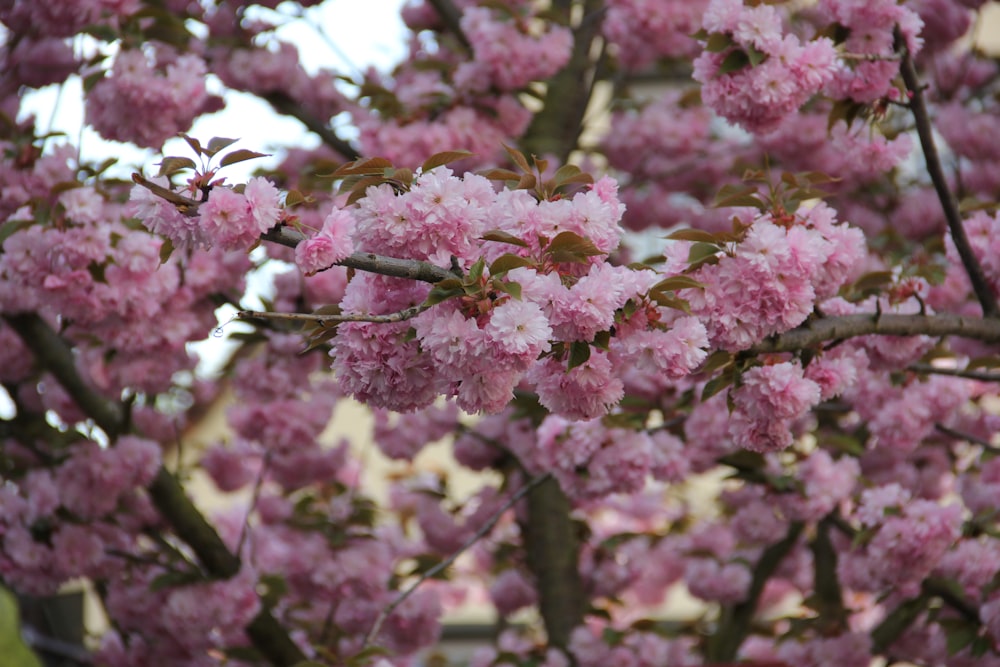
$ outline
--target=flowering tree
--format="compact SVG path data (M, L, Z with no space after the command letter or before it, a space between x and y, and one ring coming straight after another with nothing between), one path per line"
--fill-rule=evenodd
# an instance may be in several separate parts
M93 580L113 628L94 645L97 665L408 665L439 637L441 612L470 595L490 599L504 629L476 665L870 665L1000 665L1000 461L997 457L1000 269L998 64L973 46L983 2L975 0L822 0L806 3L723 0L415 0L403 12L413 35L407 59L391 72L352 78L331 70L307 71L274 28L313 2L173 0L13 0L0 7L7 33L0 76L3 195L0 207L0 380L13 407L0 424L0 581L22 593L46 593L79 576ZM458 463L499 480L470 497L453 497L443 477L398 479L388 507L377 508L358 485L358 464L346 447L319 444L333 408L350 396L375 413L374 441L389 458L412 459L429 443L449 437ZM105 138L156 149L179 134L189 147L123 179L112 164L88 164L65 137L41 136L19 110L21 93L73 77L84 81L86 122ZM317 150L288 149L279 168L235 183L228 167L259 156L268 132L236 140L186 135L195 119L224 108L212 87L252 93L314 132L323 143ZM182 489L189 472L167 456L224 386L236 397L226 413L231 436L204 452L199 464L222 492L246 492L239 512L205 515ZM188 345L215 331L221 303L255 325L217 378L199 377ZM653 613L677 585L705 603L698 619L661 624ZM274 294L260 311L245 307L247 274L271 275ZM719 494L708 517L685 500L687 488L713 478ZM536 608L539 623L514 627L505 621L524 608ZM665 241L653 251L628 233L645 230Z

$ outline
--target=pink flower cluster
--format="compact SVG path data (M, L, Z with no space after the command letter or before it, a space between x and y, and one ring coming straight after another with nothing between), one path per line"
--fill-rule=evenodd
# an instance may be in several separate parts
M659 58L666 57L671 58L693 56L697 51L698 45L691 37L700 28L700 20L708 0L610 0L602 25L602 32L609 41L617 47L616 58L627 69L638 70L651 64Z
M259 241L260 235L277 225L282 212L279 192L271 182L261 177L252 177L241 192L222 185L214 185L195 216L182 215L173 205L139 185L133 186L127 211L141 220L144 226L152 232L165 237L177 248L217 247L226 250L247 250ZM349 243L340 233L330 230L325 236L337 240L328 245L341 252ZM167 188L170 183L164 178L156 178L152 181ZM314 251L320 246L317 241Z
M106 139L134 143L142 147L160 148L166 140L190 128L195 117L201 113L209 98L205 86L206 64L199 56L187 54L168 59L161 51L152 56L139 49L123 50L116 55L112 68L105 77L96 83L86 98L86 121Z
M342 209L335 209L324 219L322 227L318 233L299 243L295 249L295 263L305 276L310 276L329 268L353 253L354 247L352 236L355 226L355 220L351 213Z
M762 338L794 328L807 318L818 301L833 296L839 288L860 266L865 256L864 238L860 230L836 221L834 210L820 202L810 210L799 213L801 223L787 228L775 223L769 214L754 222L745 239L729 254L722 255L716 264L703 266L693 274L706 287L684 290L684 296L690 301L692 312L705 322L712 344L733 351L746 348ZM679 244L667 252L674 257L688 246Z
M43 469L35 470L16 483L9 481L0 491L0 577L18 588L40 594L54 592L63 582L82 576L106 577L121 565L107 550L131 550L131 531L151 520L148 501L136 491L152 482L160 463L160 449L156 442L126 435L113 448L103 448L91 441L76 443L69 458L53 470Z
M572 422L557 416L550 416L539 426L537 448L531 455L531 460L525 463L538 469L552 472L566 493L573 499L593 499L617 493L635 493L643 488L651 468L653 444L648 434L638 431L605 427L600 421Z
M816 383L804 377L802 369L797 363L784 362L776 364L756 367L741 375L739 386L730 393L734 407L729 422L729 431L737 445L752 451L763 452L774 451L786 448L793 443L792 429L796 422L820 401L820 389Z
M459 66L454 75L459 88L482 92L494 87L501 91L518 90L533 81L545 79L559 71L568 62L573 45L573 35L569 28L549 23L544 31L531 31L533 17L499 16L497 12L486 7L471 7L462 12L461 27L472 45L474 60Z
M880 592L891 586L902 595L912 595L919 591L920 582L932 572L962 535L962 507L958 504L943 505L933 500L913 499L897 485L878 487L863 492L857 514L863 526L874 530L874 534L861 547L845 553L838 563L838 572L842 580L848 587L861 591Z
M849 66L838 67L833 78L827 83L826 93L836 99L848 99L861 103L870 103L882 98L895 98L899 94L893 83L899 72L899 62L894 53L894 31L898 28L912 56L916 56L922 46L921 31L924 23L914 10L894 0L823 0L817 4L823 20L837 23L848 30L848 37L841 46L848 54L876 57L872 59L849 60Z
M793 113L832 80L836 69L836 54L833 43L827 38L819 38L804 44L794 35L784 34L781 16L774 6L764 4L754 7L744 6L742 0L712 0L704 14L702 26L710 35L726 36L732 43L721 51L704 51L694 62L694 78L702 84L702 98L704 103L719 115L753 133L763 133L776 129L784 119ZM719 71L723 64L742 54L746 63L730 71Z
M532 118L531 113L511 94L493 98L483 98L480 107L457 106L439 110L435 107L433 118L427 118L425 112L419 111L389 119L361 108L352 109L352 114L360 132L358 143L363 154L383 156L398 164L419 164L445 147L468 150L474 154L469 161L478 164L488 164L502 157L500 146L512 137L522 136Z
M413 318L411 340L407 325L345 323L334 342L335 367L348 391L384 407L409 411L426 405L438 394L455 397L463 410L497 412L508 404L515 386L524 379L535 386L543 406L567 417L590 420L605 413L623 396L624 386L617 368L643 368L653 385L686 375L704 359L707 342L703 326L691 317L675 323L667 314L636 315L628 327L616 315L630 302L652 308L645 295L657 281L656 273L605 264L599 254L582 263L551 262L546 255L549 242L564 231L587 238L600 253L608 253L619 244L621 208L613 181L604 179L570 198L539 202L525 190L495 192L486 179L468 174L461 180L445 168L421 175L410 190L399 195L387 185L371 188L358 205L356 241L361 249L448 265L453 259L466 268L483 255L491 262L509 253L523 257L530 265L509 270L503 280L519 293L451 299ZM419 305L427 291L404 281L359 275L349 284L342 306L345 312L389 313ZM551 356L552 341L586 344L616 326L620 329L609 349L593 349L585 360L568 371L565 352ZM522 245L481 241L489 226L512 235ZM492 290L483 276L483 290ZM379 368L377 375L360 372Z

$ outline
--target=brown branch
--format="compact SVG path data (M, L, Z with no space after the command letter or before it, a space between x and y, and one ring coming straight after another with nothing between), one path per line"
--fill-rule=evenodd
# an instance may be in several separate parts
M352 322L391 323L404 321L412 318L430 308L426 303L399 311L383 315L357 314L288 313L257 311L238 311L233 318L237 320L255 319L291 321L298 322L314 322L324 326L330 323Z
M36 358L40 366L52 374L81 409L113 440L123 432L124 412L118 404L100 395L80 374L75 365L71 348L44 320L33 314L4 315L5 321L12 327ZM191 547L209 576L229 579L240 571L241 561L230 552L217 533L187 496L176 478L161 465L148 489L151 499L159 512L173 528L178 537ZM263 608L245 629L252 643L274 665L289 667L305 660L305 656L267 608Z
M772 577L781 563L796 545L803 530L803 524L799 522L792 522L784 539L770 546L763 552L754 569L751 585L747 595L747 599L737 605L724 607L717 630L708 641L706 648L706 659L719 662L731 662L735 660L739 649L749 632L752 619L767 581Z
M1000 452L1000 449L987 440L968 433L957 430L938 422L934 425L936 430L941 433L955 439L965 441L978 446L982 447L986 450L995 453Z
M286 93L281 91L274 91L260 96L266 101L278 112L296 118L311 131L321 138L324 144L349 160L358 160L361 156L360 152L351 144L338 136L327 123L312 115L296 101Z
M924 155L927 169L942 206L953 240L985 316L992 318L1000 316L1000 308L979 262L974 254L964 229L957 201L948 185L934 141L930 119L910 51L904 48L900 71L903 80L910 93L910 107L913 113L918 134Z
M587 603L579 570L580 535L571 515L572 507L568 498L554 478L549 478L530 493L527 499L528 511L521 527L527 558L527 563L537 582L539 598L539 608L551 646L566 651L572 631L583 623Z
M600 38L600 26L605 12L597 0L586 0L579 2L562 0L552 3L552 10L568 23L578 8L583 10L583 17L574 30L574 44L570 59L566 66L548 80L542 109L534 117L521 142L524 151L539 156L554 155L561 162L565 162L578 145L584 117L589 105L593 79L598 76L593 58L593 46Z
M868 335L912 336L923 335L938 337L953 335L989 343L1000 343L1000 321L947 314L925 315L871 314L855 314L814 319L797 328L769 338L751 347L748 352L757 353L789 352L805 349L827 341L833 341Z
M462 16L461 12L452 0L428 0L441 18L446 27L458 40L462 46L467 52L472 53L472 47L460 24Z
M335 265L368 272L432 283L436 283L448 278L457 277L451 271L430 263L418 260L394 258L370 253L357 252L341 261ZM153 182L134 172L131 180L177 206L181 213L188 216L197 215L200 202L185 197ZM306 239L305 235L298 231L283 225L279 225L261 235L260 239L293 248Z
M511 508L533 489L540 484L550 478L551 474L543 474L530 480L511 495L472 536L468 539L451 555L426 571L412 584L379 613L372 627L367 634L363 643L363 648L371 645L381 629L384 623L401 604L413 594L420 585L442 572L453 564L459 556L470 548L491 531L505 512Z
M958 369L944 368L926 364L916 363L907 367L908 370L918 373L927 374L933 374L970 379L987 382L1000 382L1000 373L995 373L964 369Z

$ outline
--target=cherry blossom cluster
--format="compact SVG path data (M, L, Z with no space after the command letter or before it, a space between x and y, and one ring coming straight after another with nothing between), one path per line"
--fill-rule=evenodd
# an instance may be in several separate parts
M106 75L95 84L86 99L86 119L104 138L119 141L131 142L143 147L160 148L167 139L189 129L194 118L204 112L210 99L205 86L206 65L203 59L193 54L176 55L161 49L152 54L140 49L121 50L115 55L113 65Z
M899 63L895 55L895 30L899 31L911 55L917 55L922 45L921 30L924 26L919 14L911 8L890 0L878 0L874 2L862 2L858 0L828 0L819 4L819 11L826 21L835 22L847 30L848 34L842 46L848 54L862 56L859 60L850 61L848 66L838 68L833 79L828 84L827 92L836 99L849 99L862 103L869 103L882 98L897 98L899 92L892 82L899 74Z
M697 42L691 38L701 26L701 17L707 5L707 0L687 1L612 0L608 5L607 13L602 24L602 33L617 47L616 58L623 66L631 69L640 70L662 57L685 57L694 55L697 51Z
M833 42L827 38L819 38L803 44L795 35L785 33L779 11L773 6L764 4L749 8L738 0L712 0L704 13L702 27L709 37L708 47L694 62L694 78L702 84L701 92L704 103L725 119L755 133L764 133L778 128L782 120L789 116L832 81L837 68L836 53Z
M859 230L836 220L836 211L820 202L810 209L791 214L791 225L768 212L755 221L735 248L720 254L717 262L704 265L692 274L705 287L683 291L690 302L692 312L705 322L710 341L715 346L734 351L744 349L764 337L789 330L801 324L812 312L815 305L835 295L840 286L857 273L866 255L863 235ZM684 268L692 242L680 241L667 248L668 267Z
M459 66L454 75L461 88L484 91L493 86L502 91L516 90L533 81L545 79L561 69L569 59L573 43L572 33L567 27L549 24L543 28L532 28L532 24L539 25L532 16L504 15L484 7L472 7L463 12L461 28L473 45L474 60Z
M307 69L278 24L320 2L16 1L1 9L0 142L0 579L20 592L48 594L75 577L95 579L114 629L101 639L93 661L112 666L167 663L193 667L256 662L407 666L439 638L442 613L466 602L493 604L506 629L471 664L599 665L793 664L814 667L892 660L951 667L1000 666L1000 593L997 589L997 355L990 297L1000 295L999 219L990 206L1000 180L990 122L997 114L996 63L963 45L982 0L820 0L809 5L725 0L534 3L529 0L410 2L403 14L413 33L405 60L389 74ZM21 114L23 90L61 82L75 72L83 76L87 122L108 138L156 147L221 105L206 83L252 94L315 130L327 147L290 150L277 170L233 186L218 170L255 152L219 155L233 140L185 138L202 162L168 156L129 193L110 164L94 165ZM362 493L364 465L326 426L345 395L374 409L373 442L398 470L383 507ZM219 303L233 304L260 326L243 332L217 383L200 378L194 345L215 328ZM615 95L609 135L593 143L577 100L559 99L557 75ZM444 443L457 462L491 481L460 492L446 473L415 473L430 443ZM191 466L234 502L207 517L180 492ZM618 97L659 72L689 71L696 80L644 102ZM205 413L225 415L226 429L192 462L166 449L185 448ZM650 623L679 589L703 605L693 622ZM246 274L272 278L261 312L249 313ZM623 245L624 230L657 226L667 245ZM936 161L927 134L946 144L942 175L921 170ZM380 274L389 265L419 270L426 282ZM594 180L570 164L585 147L588 170L611 169ZM516 622L537 607L545 630ZM211 522L202 536L185 529L189 518Z

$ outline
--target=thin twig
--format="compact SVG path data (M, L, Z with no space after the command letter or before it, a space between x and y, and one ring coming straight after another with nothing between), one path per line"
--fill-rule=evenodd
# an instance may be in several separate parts
M387 323L400 322L410 319L431 307L425 304L420 305L384 315L350 314L291 313L270 312L262 311L238 311L233 318L237 320L255 319L278 320L301 322L315 322L325 326L330 323L353 322Z
M927 364L916 363L907 367L908 370L919 373L935 374L989 382L1000 382L1000 373L992 373L983 371L943 368Z
M310 113L295 100L286 93L281 91L273 91L260 96L266 101L278 112L296 118L311 131L321 138L324 144L349 160L358 160L362 154L351 144L338 136L326 122Z
M987 440L952 428L939 422L934 425L936 430L950 437L965 441L980 446L989 451L994 452L998 451L997 447Z
M900 71L903 80L910 93L910 107L913 113L918 134L925 159L927 170L939 198L955 245L983 311L984 316L990 318L1000 317L1000 308L979 262L975 256L963 226L958 203L947 182L935 144L929 116L910 51L904 48Z
M534 488L548 479L551 475L547 473L533 478L515 492L511 496L477 531L450 556L425 572L408 588L399 595L384 609L380 612L372 627L365 637L363 647L369 646L377 636L385 622L400 605L413 594L420 585L442 572L456 561L459 556L490 532L504 513L524 497Z
M886 54L870 54L846 52L843 52L839 54L840 59L849 60L874 62L889 61L899 61L903 58L899 53Z
M251 515L259 500L260 494L265 476L269 467L271 456L271 452L269 449L264 455L261 462L261 466L255 482L250 503L245 516L242 527L235 554L239 557L242 553L249 531Z
M433 283L456 277L456 273L428 262L410 259L403 259L379 255L372 253L356 252L335 265L373 273ZM134 182L175 205L182 214L193 217L197 214L200 202L190 199L152 182L138 174L133 174L132 178ZM279 225L261 235L261 239L293 248L306 239L305 235L300 232L283 225Z
M143 177L140 173L132 173L132 181L145 188L156 195L176 206L179 212L188 217L194 217L197 213L200 202L183 196L167 188L157 184Z

